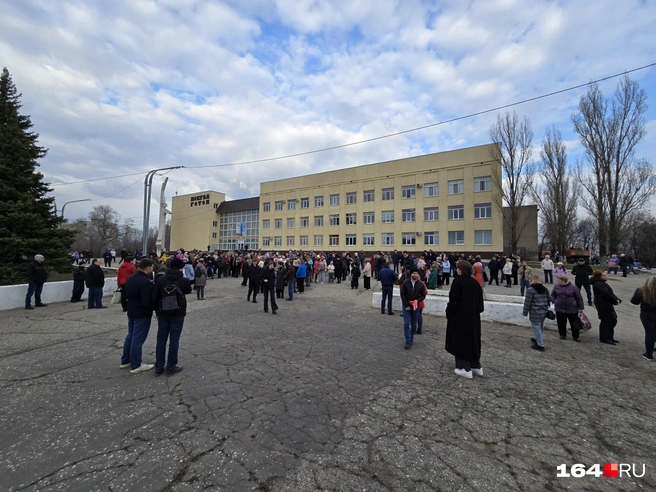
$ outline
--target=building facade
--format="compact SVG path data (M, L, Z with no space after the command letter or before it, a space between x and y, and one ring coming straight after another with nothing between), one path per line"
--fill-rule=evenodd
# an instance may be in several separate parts
M223 202L219 207L217 211L219 216L219 241L217 249L222 250L229 250L244 249L255 250L259 249L259 197L250 198Z
M498 206L500 193L493 175L501 176L500 164L491 157L492 144L415 157L304 176L260 183L260 248L267 250L285 250L294 249L332 251L425 250L478 252L482 254L503 251L503 222L501 210Z

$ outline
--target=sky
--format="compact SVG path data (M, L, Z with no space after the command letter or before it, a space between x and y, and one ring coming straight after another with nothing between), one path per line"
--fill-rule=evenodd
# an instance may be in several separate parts
M544 0L369 0L83 0L0 0L0 66L7 66L22 97L23 112L30 115L41 145L50 150L39 166L60 208L66 201L90 198L91 202L73 203L66 207L67 220L86 216L93 205L110 205L126 220L142 223L144 173L161 167L186 166L168 173L167 197L210 189L226 193L228 200L258 196L260 182L490 143L489 130L498 115L495 111L405 134L333 150L251 164L240 163L324 149L433 124L514 103L655 63L656 0ZM585 87L510 108L532 122L536 159L546 126L553 124L561 131L572 165L582 152L570 121ZM638 148L638 155L656 164L656 66L630 73L648 94L647 136ZM154 177L151 224L156 223L156 203L163 176ZM619 78L598 84L610 98Z

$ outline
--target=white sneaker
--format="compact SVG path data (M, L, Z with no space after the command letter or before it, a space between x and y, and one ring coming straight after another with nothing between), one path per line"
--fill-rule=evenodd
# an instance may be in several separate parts
M475 369L477 368L472 368L472 373L477 376L483 376L483 369L481 368Z
M455 369L454 371L456 375L470 379L474 378L471 371L467 371L463 369Z
M128 364L122 364L118 367L121 369L125 369L130 367L130 363L126 363Z
M131 374L136 374L150 370L154 368L154 364L143 364L143 363L138 367L130 371Z

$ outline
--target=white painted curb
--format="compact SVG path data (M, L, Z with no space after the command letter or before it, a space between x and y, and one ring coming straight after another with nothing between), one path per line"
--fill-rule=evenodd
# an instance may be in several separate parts
M0 286L0 311L25 307L25 299L28 287L27 283L18 285ZM41 296L42 303L70 302L72 295L73 281L49 282L45 282ZM116 289L116 277L105 278L105 284L103 290L105 296L113 293ZM88 289L86 289L81 299L87 299L88 295ZM34 305L34 296L32 299L32 305Z

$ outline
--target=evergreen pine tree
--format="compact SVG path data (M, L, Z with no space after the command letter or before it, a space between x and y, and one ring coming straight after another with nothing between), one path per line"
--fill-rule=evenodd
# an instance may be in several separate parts
M7 68L3 68L0 80L0 285L26 282L26 265L33 260L35 254L45 255L47 268L63 272L72 271L71 259L66 253L73 240L73 231L59 228L63 220L58 217L54 208L54 198L46 196L51 190L43 180L44 175L36 171L38 160L46 155L47 150L37 145L38 134L31 132L32 124L29 116L20 114L20 101L22 94L18 93Z

